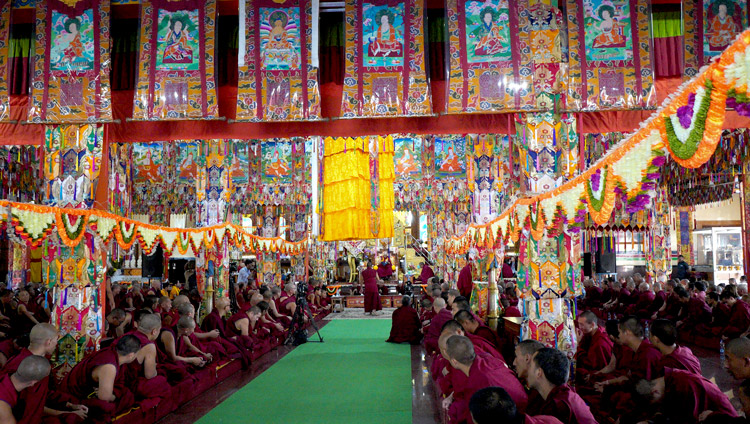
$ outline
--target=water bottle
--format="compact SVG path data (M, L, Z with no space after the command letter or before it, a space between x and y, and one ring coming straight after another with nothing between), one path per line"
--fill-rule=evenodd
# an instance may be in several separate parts
M725 361L725 343L723 339L721 339L719 345L719 350L720 360L722 364L723 365Z
M649 322L647 322L645 323L644 334L644 335L647 340L650 336L650 326Z

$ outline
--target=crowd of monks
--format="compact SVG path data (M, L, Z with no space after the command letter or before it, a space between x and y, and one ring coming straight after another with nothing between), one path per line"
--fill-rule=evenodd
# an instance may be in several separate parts
M514 341L501 330L493 331L472 312L467 299L458 291L435 285L427 289L419 312L412 307L409 296L402 299L403 306L394 313L390 342L422 344L431 358L430 374L441 403L442 416L450 423L621 423L745 423L750 413L750 305L746 302L747 286L733 281L717 286L701 281L675 280L650 283L636 275L632 278L605 281L601 285L587 279L585 295L577 300L579 313L576 319L577 351L565 353L534 340ZM726 394L702 374L700 361L682 341L698 335L726 347L726 370L737 379L745 381L739 387L740 412L735 408ZM505 315L519 316L515 286L509 285L501 298Z
M286 341L298 303L296 283L288 283L281 287L236 285L233 306L228 299L217 299L212 310L199 323L196 318L196 306L200 306L200 300L190 296L189 292L156 285L144 288L136 282L129 289L114 283L108 291L105 331L100 350L85 355L79 363L65 373L51 370L50 362L57 349L60 333L49 321L48 301L32 287L19 290L15 296L9 291L0 291L0 331L4 337L0 347L0 423L58 423L109 422L134 407L170 409L177 385L195 380L195 374L209 364L239 360L246 369L253 360ZM314 315L328 313L331 307L326 291L320 284L313 283L305 300ZM302 326L313 317L302 313Z

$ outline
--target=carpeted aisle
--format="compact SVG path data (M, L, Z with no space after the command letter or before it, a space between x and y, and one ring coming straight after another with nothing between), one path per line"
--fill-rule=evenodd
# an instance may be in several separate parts
M211 411L198 422L204 424L235 423L317 423L323 424L342 423L410 423L412 419L412 396L410 346L385 343L390 331L391 320L333 320L321 330L325 343L308 343L295 349L269 369Z

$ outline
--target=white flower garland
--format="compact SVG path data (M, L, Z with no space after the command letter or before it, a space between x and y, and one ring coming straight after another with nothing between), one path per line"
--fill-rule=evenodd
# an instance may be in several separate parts
M706 94L705 88L701 86L696 89L694 102L690 125L687 129L681 125L677 112L669 117L673 126L675 135L680 142L685 143L696 124L697 119L697 115L700 109L700 106Z

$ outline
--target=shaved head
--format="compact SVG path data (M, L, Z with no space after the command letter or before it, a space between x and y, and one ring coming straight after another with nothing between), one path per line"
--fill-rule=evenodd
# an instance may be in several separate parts
M729 341L726 345L726 352L740 358L750 358L750 340L746 337L739 337Z
M217 309L221 309L229 304L229 300L225 298L221 298L215 301L215 308Z
M433 303L433 307L437 309L443 309L446 307L446 303L445 300L439 297L435 299Z
M463 326L463 324L476 322L475 318L472 315L468 310L460 310L455 314L454 319Z
M177 325L178 329L184 329L195 328L196 325L194 320L190 317L186 316L182 316L178 321Z
M56 327L48 323L39 323L34 326L31 331L29 337L30 343L35 345L42 344L50 340L57 340L59 333Z
M180 305L183 304L190 304L190 302L189 298L185 295L177 295L172 302L173 307L176 308Z
M138 323L138 328L145 333L148 333L158 329L161 327L161 317L157 314L144 314Z
M132 353L136 353L140 350L141 346L141 342L136 336L132 335L125 335L119 339L116 345L116 350L117 354L121 356L125 356Z
M545 347L542 343L536 340L529 339L521 341L517 344L517 348L522 355L532 355L541 349Z
M18 380L23 383L29 383L35 381L40 381L49 375L51 368L49 361L45 357L36 355L30 355L21 361L15 375Z
M117 320L121 320L125 319L126 315L126 312L122 309L118 308L114 308L109 314L108 317L112 317L112 318Z
M447 339L446 344L446 350L448 355L451 360L455 360L461 364L468 366L472 364L476 356L473 345L470 339L464 336L454 335Z
M598 323L598 319L595 313L591 311L585 311L579 315L579 318L584 318L587 322L591 323L596 324Z
M175 308L180 316L187 316L194 313L194 308L192 304L188 303L184 303L179 305Z

